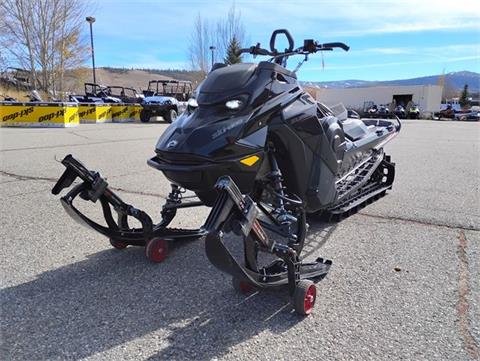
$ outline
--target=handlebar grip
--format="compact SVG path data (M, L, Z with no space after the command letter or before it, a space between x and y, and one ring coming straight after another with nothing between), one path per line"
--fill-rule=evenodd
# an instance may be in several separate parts
M276 48L275 47L276 36L279 34L284 34L286 37L288 41L289 45L288 51L290 52L293 50L294 46L294 42L293 38L287 29L276 29L272 34L270 40L270 46L271 52L276 53L278 52Z
M249 48L243 48L239 49L236 53L237 56L241 55L243 53L249 53L253 55L272 55L268 50L261 48L257 46L253 46Z
M254 52L258 55L271 55L271 54L268 50L260 48L254 50L257 50Z
M243 53L249 53L251 50L251 48L240 48L242 49L238 49L235 53L235 55L239 56L240 55Z
M343 43L339 42L335 42L333 43L328 43L322 44L322 47L329 48L340 48L344 50L344 51L348 51L350 48L350 47Z

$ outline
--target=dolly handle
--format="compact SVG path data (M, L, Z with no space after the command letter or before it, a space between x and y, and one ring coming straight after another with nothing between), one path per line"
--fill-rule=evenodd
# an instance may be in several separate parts
M71 169L67 167L67 168L63 173L52 189L52 194L57 195L65 188L67 188L71 186L74 181L77 177L78 176L76 172Z

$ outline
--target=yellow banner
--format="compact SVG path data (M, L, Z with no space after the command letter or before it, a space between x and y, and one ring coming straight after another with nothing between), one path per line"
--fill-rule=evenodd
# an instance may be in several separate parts
M129 119L130 119L135 122L139 122L140 120L140 113L142 109L142 106L138 104L130 104L129 107Z
M112 121L112 110L110 105L106 104L93 104L83 103L79 105L79 117L81 123L103 123Z
M111 104L112 114L112 121L115 122L127 122L132 121L129 117L129 105L127 104L121 104L115 103L117 104Z
M0 126L16 126L39 127L73 127L79 125L79 114L77 105L59 103L48 103L44 104L30 103L0 103Z

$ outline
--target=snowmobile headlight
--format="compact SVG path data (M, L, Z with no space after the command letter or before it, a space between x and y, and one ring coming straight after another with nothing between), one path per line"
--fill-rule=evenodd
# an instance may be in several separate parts
M225 103L225 105L228 109L233 110L238 110L243 104L244 103L240 100L236 99L234 100L230 100Z
M187 103L188 107L192 108L196 108L198 107L198 103L196 99L194 98L190 98Z

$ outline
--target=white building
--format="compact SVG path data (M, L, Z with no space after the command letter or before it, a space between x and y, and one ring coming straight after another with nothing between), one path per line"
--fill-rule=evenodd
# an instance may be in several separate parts
M320 88L316 89L316 96L317 100L327 105L334 105L342 102L348 108L362 111L374 104L390 104L394 103L406 106L411 102L418 104L422 113L431 113L439 111L441 102L443 87L438 85L428 85L420 86L384 86L360 88Z

